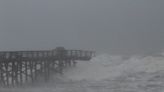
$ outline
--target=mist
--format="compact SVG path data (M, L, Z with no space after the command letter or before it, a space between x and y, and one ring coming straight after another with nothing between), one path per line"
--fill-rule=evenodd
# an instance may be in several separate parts
M94 50L98 52L108 53L113 54L135 54L152 53L159 52L164 49L164 25L164 11L163 13L164 5L163 7L164 1L162 0L100 0L40 0L1 0L0 3L0 50L32 50L49 49L53 49L58 46L63 46L69 49L79 49Z

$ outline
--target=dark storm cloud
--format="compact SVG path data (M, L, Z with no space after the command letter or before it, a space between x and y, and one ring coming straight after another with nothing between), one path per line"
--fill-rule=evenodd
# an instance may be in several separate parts
M0 50L8 50L31 49L49 49L54 48L57 46L64 46L67 48L92 49L103 52L114 53L146 53L159 51L164 48L164 17L163 7L164 1L162 0L2 0L0 3L0 44Z

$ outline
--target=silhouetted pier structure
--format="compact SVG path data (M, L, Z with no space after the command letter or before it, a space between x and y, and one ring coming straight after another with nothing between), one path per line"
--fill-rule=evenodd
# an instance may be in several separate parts
M75 66L77 60L87 61L91 59L95 54L96 53L92 51L74 50L66 50L62 47L57 47L56 49L52 50L34 51L4 51L0 52L0 87L1 87L20 86L24 84L33 83L38 80L39 76L40 78L41 76L44 81L48 81L52 73L53 74L57 73L62 74L63 72L63 68L64 70L66 66L67 67Z

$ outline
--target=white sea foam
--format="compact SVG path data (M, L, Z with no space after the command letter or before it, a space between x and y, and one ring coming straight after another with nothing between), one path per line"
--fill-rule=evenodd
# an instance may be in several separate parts
M106 54L102 55L101 55L94 58L90 61L86 62L82 61L79 61L77 67L73 69L72 69L66 73L66 76L71 79L74 80L101 80L105 79L114 78L118 76L120 76L125 73L140 72L154 72L162 70L164 70L164 57L158 57L148 56L144 57L138 56L133 56L128 59L124 60L123 61L123 57L119 56L110 56Z

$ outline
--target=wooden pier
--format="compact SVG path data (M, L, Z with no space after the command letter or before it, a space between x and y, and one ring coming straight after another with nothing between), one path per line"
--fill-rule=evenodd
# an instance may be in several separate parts
M95 57L95 52L91 51L75 50L66 50L62 47L57 47L56 49L52 50L34 51L1 51L0 54L0 87L9 87L20 86L24 84L34 83L41 77L45 82L49 80L51 75L57 73L62 74L64 69L67 67L75 66L77 60L86 61L90 60L94 55Z

